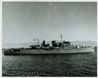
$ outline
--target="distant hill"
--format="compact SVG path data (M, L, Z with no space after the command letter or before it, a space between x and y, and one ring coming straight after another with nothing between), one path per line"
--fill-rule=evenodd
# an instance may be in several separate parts
M22 48L22 47L26 48L30 46L31 45L33 44L30 42L22 42L20 43L6 43L2 44L2 47L5 48Z
M79 45L88 46L97 46L97 42L91 41L71 41L71 44L75 45Z

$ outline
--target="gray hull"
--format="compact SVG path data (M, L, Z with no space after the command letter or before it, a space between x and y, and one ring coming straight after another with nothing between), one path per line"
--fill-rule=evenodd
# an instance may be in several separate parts
M27 49L20 50L20 54L61 54L74 53L87 53L94 52L94 49L90 47L91 48L84 48L70 49L60 49L56 50L58 49L54 50L35 50L29 49L25 50Z
M92 52L93 53L94 52L94 48L93 47L89 47L87 48L77 48L63 49L59 49L47 50L39 49L41 50L28 49L22 49L14 51L6 51L5 50L4 55L29 55L42 54L66 54L75 53L73 54L78 53L91 53Z

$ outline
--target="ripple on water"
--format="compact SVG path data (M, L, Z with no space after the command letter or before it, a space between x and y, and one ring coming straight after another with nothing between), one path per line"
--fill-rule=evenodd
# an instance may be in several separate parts
M2 61L2 72L3 76L96 76L97 74L97 59L96 55L95 55L91 53L89 54L75 54L59 55L36 55L28 56L30 55L26 56L3 56Z

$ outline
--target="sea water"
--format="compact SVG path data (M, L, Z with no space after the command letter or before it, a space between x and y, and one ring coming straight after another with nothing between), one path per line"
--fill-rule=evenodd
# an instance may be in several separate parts
M59 76L59 77L63 76L68 77L72 76L73 77L77 76L84 77L84 76L87 77L96 77L97 75L97 56L96 52L94 53L89 53L81 54L83 53L77 54L66 54L44 55L28 55L18 56L20 55L15 56L11 55L13 56L8 56L2 55L2 76L8 76L8 77L12 76L17 77L17 76L21 77L38 76L49 76L47 77L55 76Z

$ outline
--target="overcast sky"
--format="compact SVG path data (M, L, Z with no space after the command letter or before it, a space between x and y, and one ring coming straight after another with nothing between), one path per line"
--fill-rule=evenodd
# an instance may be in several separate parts
M34 38L38 38L38 36L40 40L59 40L60 38L60 33L62 33L64 41L65 40L73 41L78 40L85 40L96 41L97 39L97 3L91 2L92 3L72 2L58 2L54 3L44 2L3 2L3 39L3 43L16 43L28 41L32 41Z

